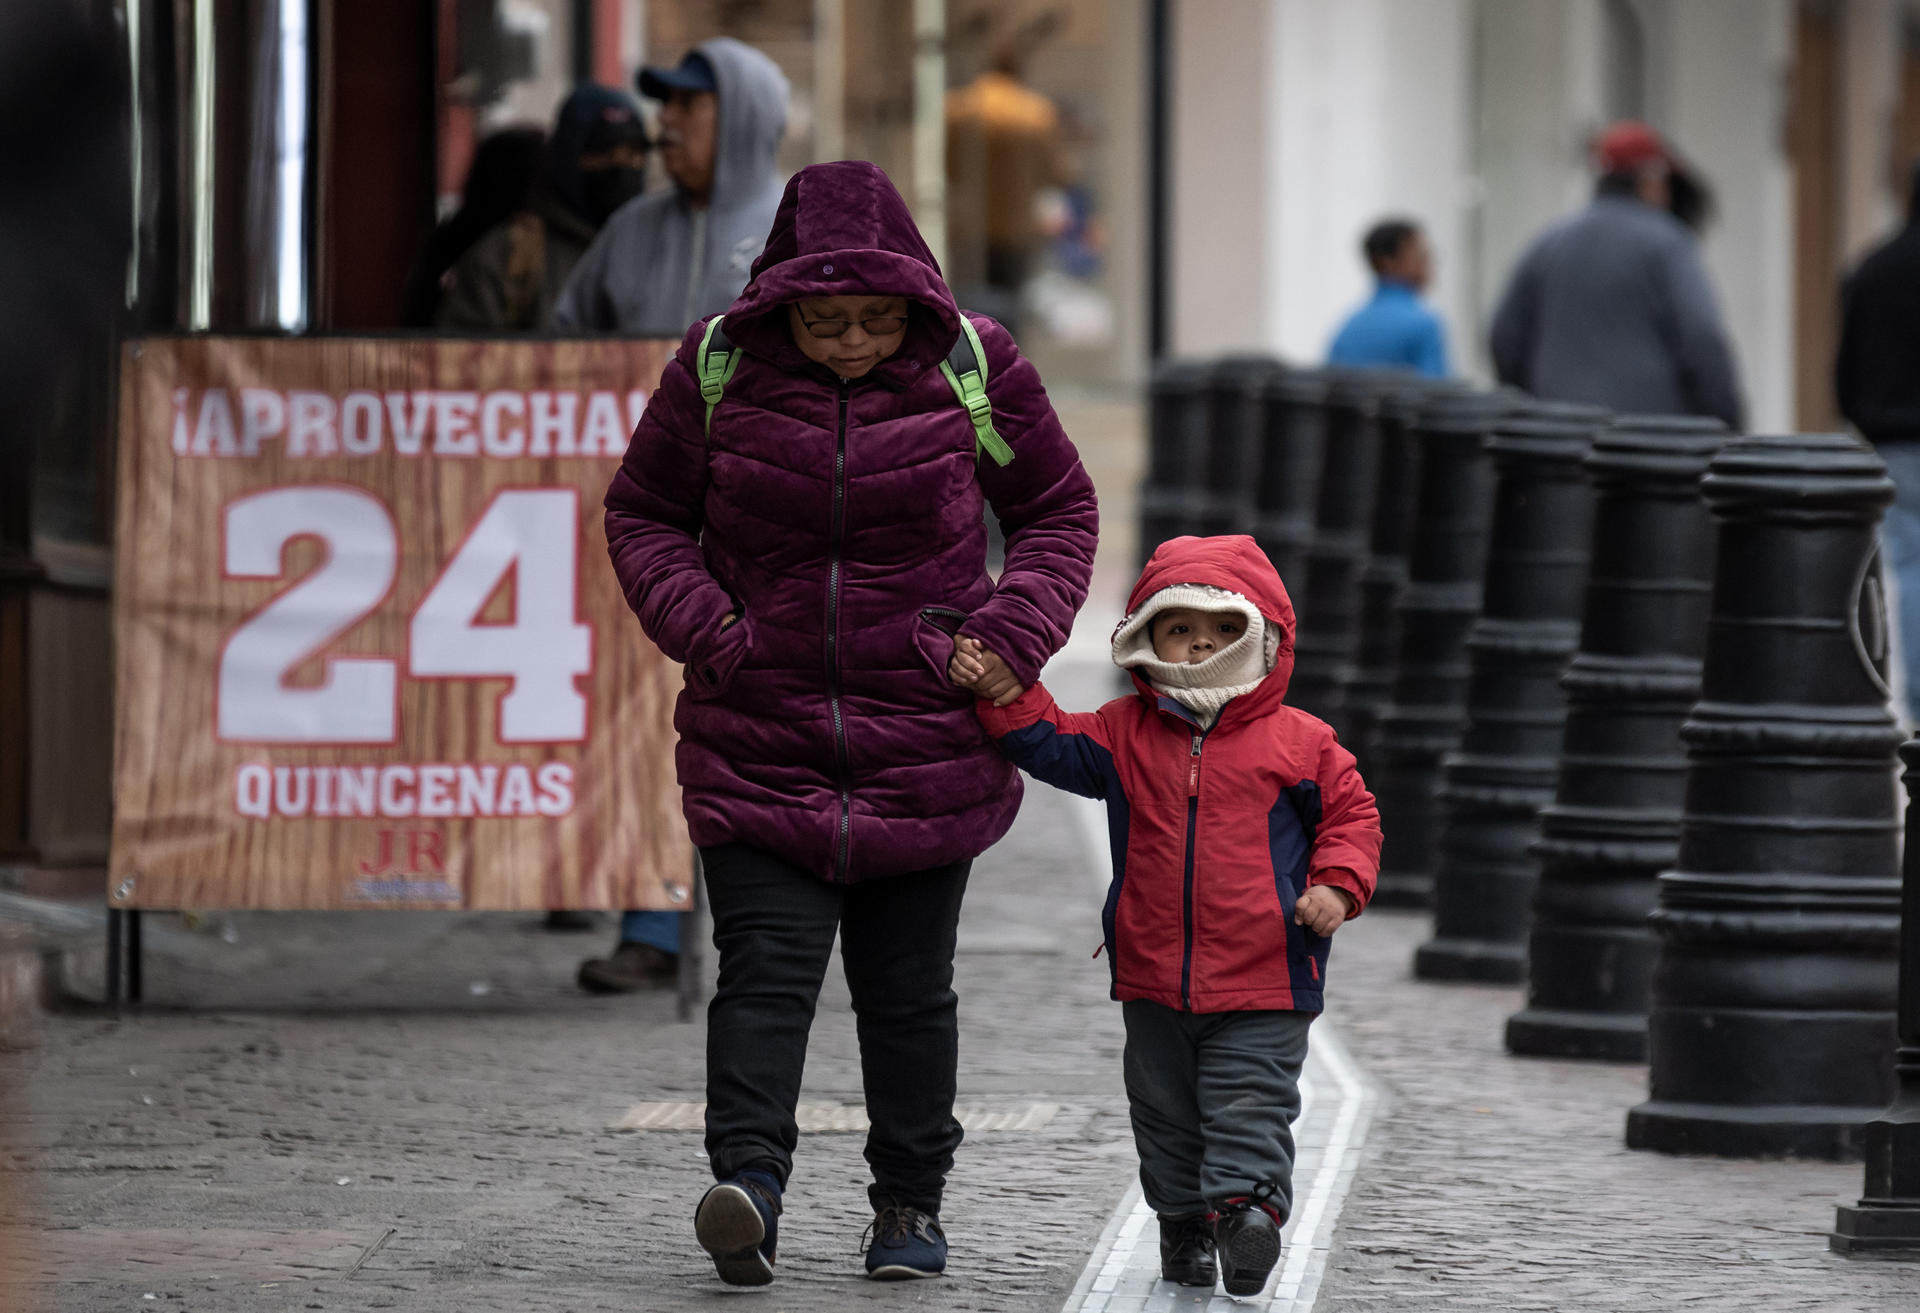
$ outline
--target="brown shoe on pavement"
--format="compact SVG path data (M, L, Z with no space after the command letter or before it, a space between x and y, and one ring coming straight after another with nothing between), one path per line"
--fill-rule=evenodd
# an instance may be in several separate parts
M627 941L619 945L610 957L587 960L579 969L577 980L581 988L598 993L620 993L637 992L674 985L678 978L678 958L651 945Z

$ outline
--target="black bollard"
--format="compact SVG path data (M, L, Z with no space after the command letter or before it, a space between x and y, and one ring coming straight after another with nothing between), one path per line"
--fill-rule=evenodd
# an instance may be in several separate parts
M1471 671L1461 747L1443 760L1440 802L1444 816L1434 883L1435 936L1415 953L1414 974L1423 979L1513 982L1523 979L1532 894L1537 875L1529 850L1537 834L1538 811L1553 800L1566 706L1559 679L1578 642L1594 505L1593 489L1582 466L1594 437L1609 420L1606 412L1589 407L1533 402L1519 416L1500 421L1487 445L1496 470L1496 495L1480 615L1467 640Z
M1597 438L1586 465L1598 497L1579 646L1562 681L1569 704L1555 802L1543 811L1528 957L1528 1007L1507 1022L1506 1045L1514 1054L1645 1061L1648 984L1655 946L1646 921L1654 909L1656 876L1677 858L1686 764L1679 728L1699 694L1713 558L1713 524L1697 492L1700 478L1728 435L1718 420L1690 417L1623 418Z
M1858 1256L1881 1254L1908 1257L1920 1252L1920 808L1912 804L1920 783L1920 737L1904 743L1898 751L1906 766L1903 778L1909 796L1903 866L1897 1023L1898 1046L1894 1056L1895 1095L1890 1106L1864 1128L1865 1189L1857 1205L1839 1207L1830 1243L1832 1250Z
M1397 646L1390 700L1376 715L1372 740L1357 746L1366 753L1366 775L1382 816L1384 843L1374 906L1422 907L1429 906L1441 819L1437 797L1442 757L1457 746L1464 719L1468 670L1465 640L1479 612L1494 489L1493 469L1483 447L1495 423L1518 405L1517 393L1501 392L1435 396L1423 406L1411 432L1419 453L1408 557L1408 580L1398 605Z
M1411 430L1426 402L1441 391L1464 391L1464 385L1410 376L1381 387L1379 396L1378 453L1366 559L1357 579L1359 610L1353 663L1347 668L1339 699L1344 718L1341 731L1350 749L1361 756L1363 768L1379 710L1390 700L1397 649L1399 605L1408 580L1407 550L1412 534L1420 448Z
M1209 502L1206 492L1209 365L1195 360L1165 360L1155 366L1149 384L1149 452L1147 477L1140 496L1140 556L1143 562L1163 541L1197 531Z
M1384 386L1393 376L1377 370L1328 369L1325 435L1312 538L1306 553L1303 587L1292 594L1298 614L1294 666L1286 700L1327 721L1345 738L1341 689L1350 676L1358 635L1358 576L1365 560L1379 450L1379 402Z
M1204 492L1199 518L1191 532L1209 536L1252 532L1255 520L1255 500L1264 431L1263 388L1282 368L1271 357L1229 356L1213 362L1206 384L1206 455L1203 468Z
M1877 568L1875 526L1894 489L1879 458L1862 442L1844 434L1751 437L1729 443L1712 463L1701 490L1717 521L1717 557L1700 700L1682 728L1689 763L1677 868L1659 876L1649 1023L1650 1097L1627 1117L1628 1147L1734 1156L1857 1157L1865 1123L1891 1099L1899 917L1894 749L1901 740L1887 705L1885 612Z
M1262 437L1255 505L1254 538L1289 588L1304 587L1305 558L1313 533L1313 519L1325 433L1327 380L1318 371L1284 370L1271 375L1261 391Z

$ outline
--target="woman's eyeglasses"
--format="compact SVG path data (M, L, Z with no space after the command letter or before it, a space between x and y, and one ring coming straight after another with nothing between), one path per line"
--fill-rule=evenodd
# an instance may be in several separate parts
M840 318L822 319L808 319L804 312L800 312L800 319L810 336L817 339L833 339L843 337L855 321ZM903 331L908 321L908 316L903 315L869 317L857 321L869 337L887 337Z

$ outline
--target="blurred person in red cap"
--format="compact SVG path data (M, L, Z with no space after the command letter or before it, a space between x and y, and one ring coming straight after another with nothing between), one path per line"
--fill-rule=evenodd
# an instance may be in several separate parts
M1920 725L1920 160L1911 175L1906 224L1895 236L1865 257L1843 284L1840 338L1835 370L1836 399L1841 413L1872 443L1887 465L1897 488L1882 525L1885 549L1896 578L1899 597L1899 630L1906 673L1906 714L1910 724Z
M1675 177L1684 177L1690 196L1706 195L1658 133L1644 123L1625 121L1610 126L1593 141L1592 155L1598 178L1594 199L1583 211L1556 223L1535 240L1516 267L1494 317L1490 346L1499 379L1546 399L1603 405L1619 413L1693 414L1717 417L1735 430L1743 428L1743 406L1733 353L1689 223L1674 213ZM1701 207L1689 204L1689 217L1697 222Z

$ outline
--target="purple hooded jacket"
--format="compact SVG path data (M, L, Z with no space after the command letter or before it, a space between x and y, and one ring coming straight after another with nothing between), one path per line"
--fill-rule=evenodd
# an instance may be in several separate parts
M960 332L958 308L901 197L875 165L848 161L807 167L790 180L749 284L727 313L725 330L744 354L706 433L695 360L704 325L693 325L650 400L606 499L610 555L629 602L652 641L688 669L676 712L678 775L695 844L752 843L830 880L852 881L919 870L975 857L1004 835L1020 805L1020 778L983 733L968 693L945 677L955 633L977 637L1029 685L1064 640L1088 587L1098 530L1095 492L1032 367L997 323L972 316L984 347L995 427L1015 453L1005 468L976 453L975 431L939 368ZM850 384L807 359L790 337L787 303L816 297L878 294L910 297L909 323L899 352ZM997 586L987 573L983 509L990 504L1007 536L1006 566Z

